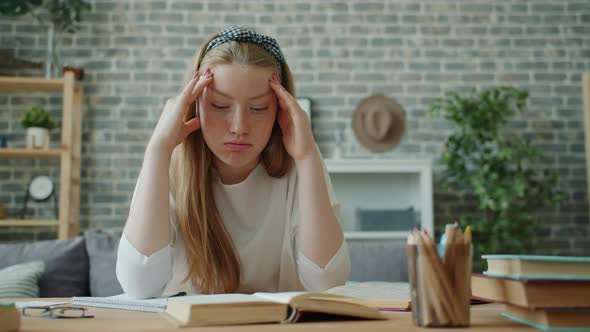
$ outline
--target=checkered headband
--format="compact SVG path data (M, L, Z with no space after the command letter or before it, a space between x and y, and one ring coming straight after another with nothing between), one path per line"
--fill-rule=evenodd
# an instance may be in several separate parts
M232 41L253 43L261 47L273 55L281 73L282 69L282 64L285 62L284 57L276 40L270 37L242 27L233 26L224 30L219 33L219 37L216 38L209 43L204 53L206 53L211 49L221 44Z

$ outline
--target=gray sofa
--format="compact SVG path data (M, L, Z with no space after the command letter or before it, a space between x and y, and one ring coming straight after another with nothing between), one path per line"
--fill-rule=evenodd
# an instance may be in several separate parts
M98 230L89 230L82 236L66 240L48 240L29 243L20 243L0 244L0 268L33 260L43 260L45 264L45 272L39 282L40 297L104 296L108 296L122 293L122 289L116 279L115 268L117 249L120 236L120 232L109 233Z
M45 262L46 270L39 283L41 297L103 296L109 296L122 293L121 287L116 279L115 268L117 250L121 233L96 230L89 230L82 236L66 240L49 240L30 243L22 243L0 244L0 268L33 260L41 260ZM405 242L386 240L348 240L351 259L351 281L408 281Z

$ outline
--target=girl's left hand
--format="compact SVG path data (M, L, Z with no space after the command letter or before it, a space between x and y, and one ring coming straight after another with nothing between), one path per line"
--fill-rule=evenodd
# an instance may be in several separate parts
M304 160L312 156L316 150L315 146L315 142L311 128L310 121L305 111L300 106L296 99L284 88L278 80L274 73L270 80L270 86L277 96L279 107L277 110L277 119L282 132L283 143L288 153L297 161Z

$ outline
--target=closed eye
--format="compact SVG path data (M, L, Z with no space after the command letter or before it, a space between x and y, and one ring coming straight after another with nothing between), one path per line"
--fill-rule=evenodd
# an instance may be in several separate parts
M214 104L210 104L215 108L220 109L226 109L230 107L227 106L223 106Z
M252 110L257 111L264 111L268 109L268 107L263 107L261 108L251 108Z

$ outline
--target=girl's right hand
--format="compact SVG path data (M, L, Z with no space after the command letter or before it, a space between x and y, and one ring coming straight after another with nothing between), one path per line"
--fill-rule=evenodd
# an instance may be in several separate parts
M207 69L199 77L196 71L193 77L187 84L180 95L167 100L157 124L149 144L157 146L166 150L166 152L171 153L175 147L185 140L188 135L200 128L200 117L195 117L184 123L185 114L189 111L189 106L201 95L204 88L213 81L213 72Z

